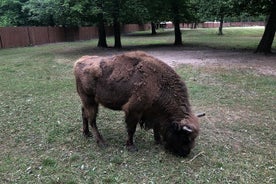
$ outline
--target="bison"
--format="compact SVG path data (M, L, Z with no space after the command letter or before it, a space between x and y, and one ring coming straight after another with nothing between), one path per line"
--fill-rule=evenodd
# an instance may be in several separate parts
M187 87L180 77L171 67L159 60L141 51L136 51L110 57L88 56L84 56L77 60L74 66L74 73L76 80L77 91L80 97L82 104L83 133L86 137L90 135L89 124L91 125L93 134L98 144L103 146L106 145L104 139L97 129L96 120L99 104L111 109L124 111L126 126L128 137L126 144L127 149L131 151L138 150L134 144L133 139L138 122L143 127L147 129L153 129L154 137L156 143L164 143L165 148L176 155L185 156L189 154L195 143L195 139L199 133L199 125L197 116L191 110L191 106L188 97Z

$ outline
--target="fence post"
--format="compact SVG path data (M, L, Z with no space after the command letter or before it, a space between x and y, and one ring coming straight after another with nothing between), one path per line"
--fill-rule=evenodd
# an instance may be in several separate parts
M51 44L50 37L50 26L47 26L47 36L48 40L47 38L49 44L50 42Z
M29 41L28 45L31 46L32 46L32 41L31 40L30 33L29 26L27 27L28 41Z
M3 47L1 35L0 36L0 48L2 48Z

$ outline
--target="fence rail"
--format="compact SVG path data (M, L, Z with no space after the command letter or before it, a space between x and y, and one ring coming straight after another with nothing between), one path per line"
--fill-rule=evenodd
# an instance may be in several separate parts
M23 47L28 46L39 45L49 43L61 42L72 41L87 40L98 37L98 31L97 27L77 27L73 28L57 27L0 27L0 48ZM122 33L127 33L137 31L143 31L151 28L149 24L142 25L134 24L127 24L123 25L121 29ZM106 32L108 36L113 34L113 27L106 27Z
M97 27L78 27L74 28L58 27L0 27L0 48L23 47L28 46L39 45L49 43L61 42L72 41L87 40L99 37L98 36L98 32ZM122 26L121 31L123 33L127 33L137 31L142 31L150 29L150 24L145 24L141 25L135 24L127 24ZM224 27L232 27L236 26L240 27L245 26L264 26L264 22L232 22L230 23L224 23ZM206 22L197 24L197 27L202 28L215 28L219 26L219 22ZM194 24L182 23L184 24L180 24L180 28L193 28ZM109 37L113 34L113 27L106 27L106 32ZM169 23L164 26L166 28L173 28L173 24Z
M225 22L224 24L223 22L223 27L242 27L259 26L263 26L266 24L263 22ZM218 22L205 22L203 23L199 23L195 26L198 28L218 28L220 23ZM194 23L181 23L180 26L182 28L194 28ZM173 24L171 23L169 23L164 26L166 28L173 28Z

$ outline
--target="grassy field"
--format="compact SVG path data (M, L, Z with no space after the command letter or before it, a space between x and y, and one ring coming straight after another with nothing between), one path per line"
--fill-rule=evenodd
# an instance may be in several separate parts
M219 49L233 49L252 50L256 49L259 42L263 33L264 29L263 27L250 27L240 28L224 28L223 31L224 35L220 36L217 35L218 30L217 28L203 29L191 30L189 29L182 31L183 42L185 44L183 45L196 47L200 46L203 47L207 47ZM174 39L173 32L164 31L160 30L157 36L153 37L150 37L150 32L142 32L138 33L130 34L122 39L122 44L126 43L126 45L131 44L138 45L155 45L164 44L164 45L173 43ZM276 42L274 41L272 48L275 50L276 48ZM148 39L142 39L140 38L146 35ZM111 45L113 45L113 40L108 40Z
M260 75L249 69L231 69L184 65L177 68L177 72L185 79L189 89L193 108L199 111L205 111L208 115L201 120L201 133L197 140L197 145L188 158L179 158L168 153L160 146L154 145L152 131L145 131L138 128L135 139L139 149L138 153L129 153L124 147L126 133L122 113L101 108L98 119L98 127L109 144L107 149L99 149L93 138L87 139L83 138L81 130L80 101L76 93L72 69L75 59L84 54L89 54L96 44L95 40L83 42L54 44L27 48L20 48L0 50L0 146L1 150L0 159L0 183L142 183L188 183L192 184L203 183L276 183L276 155L276 114L275 110L276 94L276 77ZM183 35L184 43L190 46L207 46L215 48L240 49L254 49L259 40L263 29L225 29L225 36L217 37L215 29L184 30ZM143 32L122 37L123 44L135 49L133 45L168 44L173 42L172 32L163 32L158 36L152 37ZM105 49L100 51L109 53L111 49ZM107 41L112 45L112 38Z

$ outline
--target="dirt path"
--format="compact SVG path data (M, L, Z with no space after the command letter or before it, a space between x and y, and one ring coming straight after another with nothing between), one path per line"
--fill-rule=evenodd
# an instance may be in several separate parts
M154 56L164 61L172 66L176 66L179 64L204 65L212 67L241 68L249 68L255 71L260 74L267 75L271 75L276 76L276 55L267 56L255 54L251 52L247 51L227 51L223 50L203 49L200 50L196 49L179 49L171 50L165 49L157 50L153 49L145 50L145 51Z
M112 55L122 53L128 51L141 50L146 52L154 56L167 63L171 66L175 67L180 64L189 64L199 66L207 65L211 67L237 68L247 68L251 69L257 73L263 75L271 75L276 76L276 54L266 56L259 54L255 54L251 51L239 51L225 50L221 50L206 48L179 47L165 46L158 47L138 47L140 48L133 47L129 48L125 48L121 50L107 49L93 49L92 52L89 48L89 53L87 53L88 49L85 54L94 55L103 55L101 56Z
M69 53L73 55L90 55L109 56L118 54L129 51L140 50L144 51L154 56L167 63L171 66L175 67L180 64L189 64L197 66L219 67L230 68L248 68L254 71L259 74L266 75L271 75L276 76L276 54L266 56L259 54L255 54L251 51L243 51L223 50L219 50L207 48L189 47L158 46L146 46L144 47L134 47L124 48L119 50L113 49L101 49L97 48L91 49L90 47L83 49L78 50L66 51L67 55ZM58 62L73 62L69 60L64 61L64 54L62 58L57 58Z

